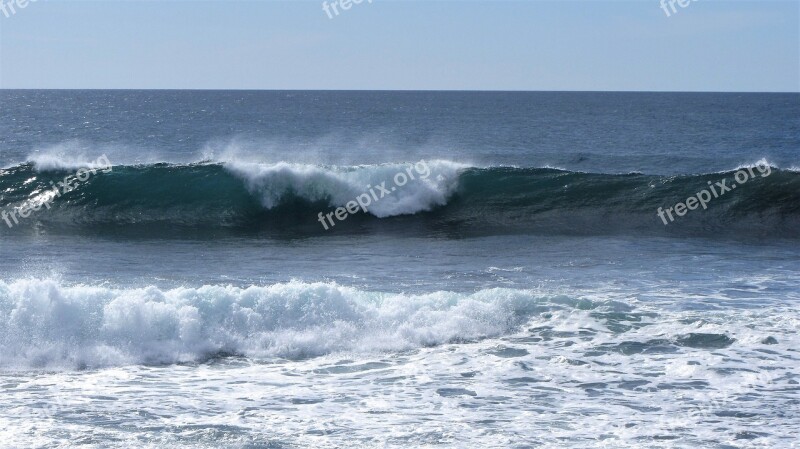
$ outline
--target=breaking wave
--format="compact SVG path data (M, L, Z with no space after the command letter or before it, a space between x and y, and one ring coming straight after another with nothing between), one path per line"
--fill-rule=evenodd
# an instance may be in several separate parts
M415 295L368 292L331 283L290 283L242 288L230 286L210 286L164 290L154 287L123 289L94 286L65 286L56 281L31 279L0 283L0 368L17 369L57 367L76 368L109 366L127 364L165 364L202 361L225 354L261 358L281 358L298 359L338 352L400 351L452 342L462 342L501 335L515 329L534 313L544 310L549 299L526 290L491 289L469 294L442 292Z
M482 169L446 160L428 161L413 171L414 164L387 164L341 167L283 163L269 164L247 164L242 162L116 166L109 172L99 171L85 182L74 184L76 189L55 198L28 219L20 221L12 231L2 225L0 232L18 232L33 228L47 232L87 231L119 232L133 230L155 235L201 231L266 234L315 235L349 232L393 232L420 235L470 236L514 233L606 234L635 233L662 235L746 235L791 238L800 237L800 172L772 168L768 178L758 173L738 190L711 200L707 210L697 209L665 226L655 211L675 205L723 178L733 181L735 172L673 176L584 173L548 168L491 167ZM27 202L34 204L46 201L59 181L74 176L73 168L92 165L39 160L0 170L0 207L9 212ZM318 213L329 213L382 185L389 191L362 210L325 232L318 219ZM412 173L416 175L402 186L394 185L397 173Z

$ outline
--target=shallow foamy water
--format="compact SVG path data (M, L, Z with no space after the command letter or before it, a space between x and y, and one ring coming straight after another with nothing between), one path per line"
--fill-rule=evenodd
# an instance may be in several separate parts
M728 306L700 307L695 303L666 300L651 302L564 296L536 297L533 292L497 290L471 295L453 295L446 301L428 299L423 305L411 306L436 317L437 306L443 315L420 326L414 311L398 312L391 303L375 300L372 312L359 317L346 336L325 335L329 345L320 350L320 339L298 331L302 322L285 327L292 337L265 339L252 333L253 345L241 346L245 353L258 345L263 352L245 357L214 354L199 363L109 366L103 369L5 372L0 378L5 393L0 401L1 439L9 447L54 447L80 444L85 447L482 447L793 447L800 422L800 373L798 369L798 318L789 302L749 310ZM364 316L375 319L388 308L394 311L394 321L366 322ZM488 326L485 318L495 319L507 313L507 327ZM317 350L312 358L296 350L304 344ZM509 297L528 307L510 307ZM127 351L144 351L143 347L127 347Z

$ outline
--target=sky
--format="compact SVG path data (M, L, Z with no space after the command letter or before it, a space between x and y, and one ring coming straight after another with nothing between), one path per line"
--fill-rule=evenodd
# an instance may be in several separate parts
M7 17L0 11L0 88L139 89L253 89L466 90L800 92L800 0L695 0L667 15L658 0L551 0L485 1L366 0L336 14L324 12L322 0L104 1L37 0Z

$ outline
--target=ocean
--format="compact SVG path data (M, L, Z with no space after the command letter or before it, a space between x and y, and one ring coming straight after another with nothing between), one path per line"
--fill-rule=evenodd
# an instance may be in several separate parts
M0 448L392 448L794 448L800 445L800 94L521 92L138 91L1 90L0 107Z

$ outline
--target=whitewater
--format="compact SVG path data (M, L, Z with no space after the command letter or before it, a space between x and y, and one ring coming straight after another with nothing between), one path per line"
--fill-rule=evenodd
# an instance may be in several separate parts
M3 398L0 402L4 445L50 447L65 439L98 448L115 439L127 447L311 446L462 447L464 443L497 448L526 444L560 448L564 439L597 447L692 447L745 440L749 447L792 447L797 413L797 300L749 310L708 305L681 310L628 299L612 292L548 295L536 290L489 289L466 295L442 291L420 295L384 294L322 283L294 283L242 288L215 286L162 290L155 287L123 290L92 286L66 286L54 281L27 280L0 284ZM757 434L752 423L770 423L770 431ZM595 412L614 420L585 419ZM136 442L124 443L132 431L140 435Z

